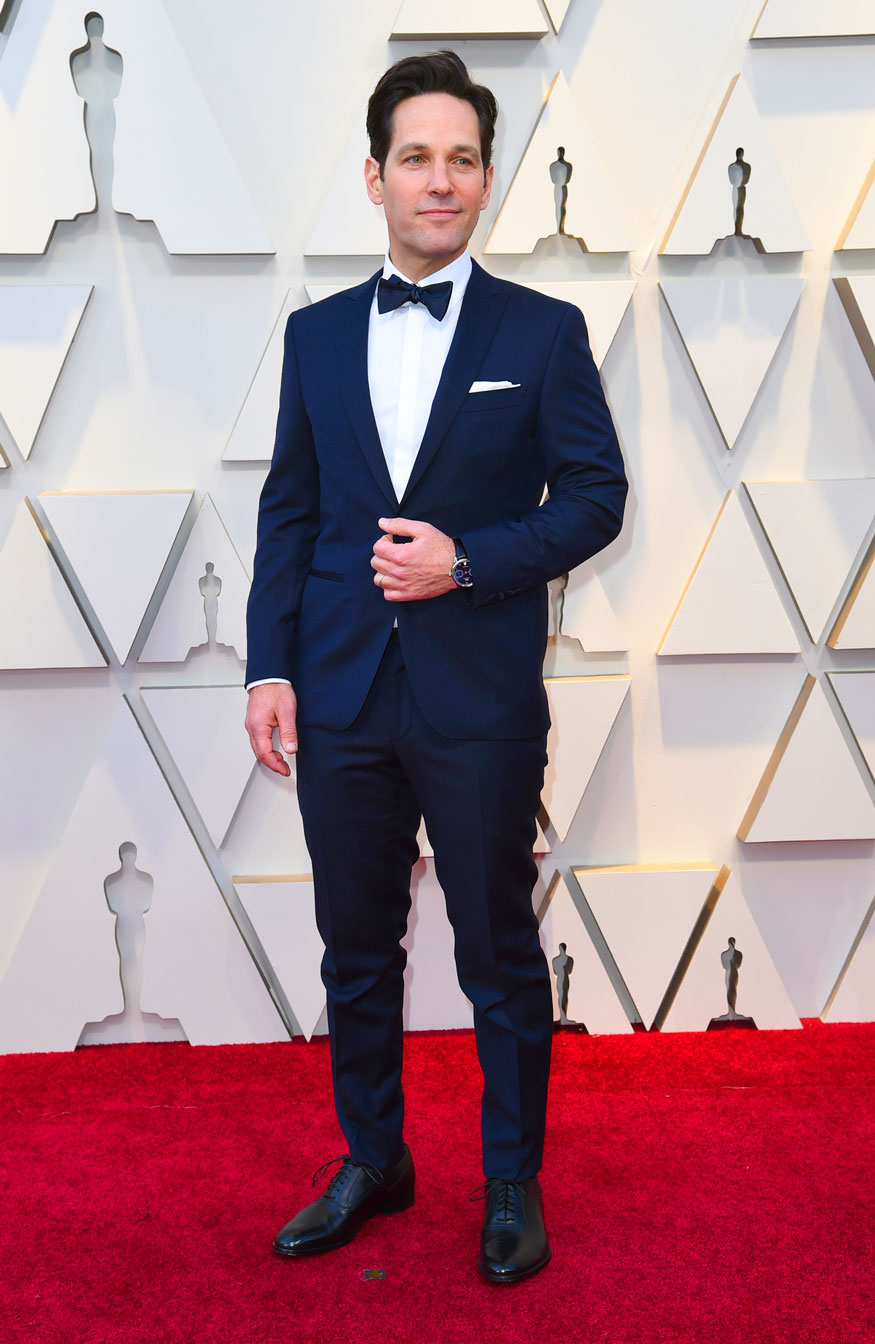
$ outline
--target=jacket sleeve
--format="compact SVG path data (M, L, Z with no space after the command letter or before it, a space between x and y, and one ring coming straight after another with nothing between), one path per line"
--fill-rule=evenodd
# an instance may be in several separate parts
M253 577L247 608L247 664L245 682L273 678L291 679L291 661L299 606L314 547L319 521L319 476L312 429L302 397L296 351L293 312L286 326L277 428L271 466L260 495Z
M462 537L475 581L468 598L475 607L501 600L542 584L572 569L605 547L620 531L628 485L617 437L588 341L585 322L578 308L569 305L560 321L544 373L535 436L544 460L549 497L537 508L517 518L466 531Z

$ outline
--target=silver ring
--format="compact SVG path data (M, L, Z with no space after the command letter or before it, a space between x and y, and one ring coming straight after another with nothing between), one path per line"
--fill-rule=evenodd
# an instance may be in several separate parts
M378 586L382 588L383 584L384 576L381 572L378 572L377 581Z

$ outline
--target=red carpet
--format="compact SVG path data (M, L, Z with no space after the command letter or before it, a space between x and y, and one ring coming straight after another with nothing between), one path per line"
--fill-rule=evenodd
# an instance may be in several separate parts
M803 1032L722 1032L698 1036L556 1037L548 1147L543 1178L554 1260L536 1279L503 1289L481 1284L473 1267L482 1206L466 1197L481 1181L477 1136L478 1077L471 1034L426 1032L407 1039L408 1140L418 1165L418 1200L413 1210L368 1224L353 1244L331 1255L289 1263L268 1250L275 1230L309 1196L310 1173L344 1148L332 1116L326 1043L192 1049L184 1045L97 1047L66 1054L0 1058L2 1200L0 1338L4 1344L159 1344L294 1344L298 1341L513 1344L852 1344L875 1339L875 1069L875 1027L810 1025ZM387 1278L363 1282L367 1268L383 1268Z

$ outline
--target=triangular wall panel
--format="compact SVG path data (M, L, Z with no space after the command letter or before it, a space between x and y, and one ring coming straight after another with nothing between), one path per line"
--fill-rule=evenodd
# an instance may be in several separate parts
M30 285L0 285L0 412L22 455L29 457L35 438L92 291L91 285Z
M806 680L738 830L739 838L750 843L781 841L850 840L875 839L875 804L843 737L837 721L820 685L810 675Z
M273 451L279 402L285 331L289 315L298 307L291 290L288 290L242 407L229 437L223 456L224 461L269 461Z
M834 283L873 377L875 377L875 276L857 276L853 277L835 277ZM875 247L875 237L871 243Z
M551 165L558 162L559 146L572 170L568 181L564 234L582 240L589 252L629 251L635 245L615 203L612 186L587 128L575 104L564 75L559 72L549 90L534 131L482 252L487 253L531 253L539 240L558 233L557 187L551 179Z
M60 544L120 663L125 662L192 497L191 491L166 491L162 492L40 493L39 501Z
M850 591L828 640L829 647L840 650L853 649L875 649L875 545L874 543Z
M240 412L230 435L223 457L224 461L270 461L273 450L278 407L286 324L291 313L299 306L290 289L286 295ZM317 302L350 287L348 283L333 284L311 284L304 287L310 302Z
M571 0L543 0L554 31L558 34L570 6Z
M568 281L542 282L526 281L527 286L544 294L573 304L579 308L585 318L590 345L596 364L600 368L629 305L635 286L635 281Z
M767 0L752 35L754 39L865 36L875 34L875 6L871 0L815 0Z
M106 661L97 646L26 502L19 504L10 530L0 550L0 669L105 667Z
M848 220L836 244L837 249L864 249L875 248L875 160L870 170L852 209Z
M178 1020L193 1045L284 1039L287 1034L217 887L126 703L121 700L73 811L49 873L0 986L0 1051L68 1050L74 1048L84 1026L122 1010L115 923L104 892L104 881L119 868L119 847L128 842L136 846L136 868L152 877L152 902L145 916L141 1003L142 1012Z
M574 868L576 877L645 1026L651 1027L690 937L718 875L718 867L686 865L650 867Z
M834 672L827 675L834 690L856 740L875 782L875 671L862 671Z
M130 4L128 0L101 0L99 11L104 20L103 42L123 57L123 74L114 106L116 127L113 143L113 205L116 210L155 223L169 252L202 254L273 253L273 246L189 63L161 0ZM0 97L0 173L11 208L4 211L0 228L0 251L32 253L45 250L55 219L70 219L95 208L95 194L89 169L89 145L83 127L83 104L71 78L70 55L88 45L84 22L88 11L73 0L35 0L21 7L4 53L0 78L6 97ZM160 71L160 97L156 97L156 71Z
M256 763L244 725L248 695L242 686L143 687L143 699L186 785L214 843L221 845Z
M810 243L788 189L765 128L745 82L739 74L731 82L660 250L664 253L698 255L710 253L716 241L735 233L736 217L729 168L736 160L736 151L740 147L751 170L746 189L742 227L743 235L758 240L766 252L798 252L810 249Z
M325 1009L325 992L319 972L324 947L315 922L312 874L272 878L234 876L235 888L270 961L275 977L287 998L303 1035L309 1041Z
M384 255L389 245L383 208L372 203L367 196L364 177L364 164L370 153L366 124L367 97L362 105L346 148L338 163L335 175L305 250L306 256ZM379 77L375 74L371 82L371 90Z
M745 486L812 640L818 642L855 561L859 562L861 551L875 519L875 477L855 479L761 482L744 482Z
M572 958L573 964L568 975L568 1004L567 1015L570 1021L584 1025L590 1034L627 1034L633 1030L597 951L582 921L563 877L557 873L540 912L540 932L541 942L550 968L555 1022L559 1018L556 973L552 965L553 959L560 955L560 943L566 943L566 955Z
M609 736L629 689L630 678L623 676L555 677L545 679L551 719L547 748L548 762L542 794L542 803L560 839L564 840Z
M242 662L246 656L246 631L245 618L250 579L209 494L206 494L140 656L140 662L183 662L192 649L213 643L235 651Z
M761 653L798 653L797 640L736 494L728 493L658 649L658 655L686 655Z
M121 53L125 69L117 102L114 153L113 206L117 211L154 222L170 254L271 254L275 249L161 1L132 5L126 0L101 0L100 11L105 21L104 41ZM156 97L156 71L160 71L160 97Z
M0 180L3 184L3 207L0 211L0 254L38 254L45 251L57 219L70 219L95 209L96 199L90 168L89 144L83 129L83 104L71 79L70 54L85 43L83 20L88 10L47 0L31 0L20 5L0 62Z
M229 870L272 877L276 874L306 871L310 864L296 792L296 763L293 755L289 761L291 772L289 778L279 775L262 766L257 766L251 776L233 818L222 846L223 861Z
M822 1017L826 1022L875 1022L875 900L873 900L856 940L850 956Z
M392 39L411 39L454 38L458 39L515 37L538 38L549 32L537 0L444 0L437 6L433 0L403 0L390 35Z
M733 447L799 301L805 281L798 277L716 275L691 279L661 280L662 290L728 448Z
M729 875L676 995L661 1025L661 1031L699 1031L707 1029L711 1020L721 1017L729 1011L727 992L727 971L721 958L730 948L729 938L734 939L736 951L741 954L735 1011L743 1017L751 1018L758 1029L799 1029L801 1024L734 875Z
M596 573L587 562L570 572L562 597L560 626L562 634L577 639L585 652L625 652L628 648L628 643Z

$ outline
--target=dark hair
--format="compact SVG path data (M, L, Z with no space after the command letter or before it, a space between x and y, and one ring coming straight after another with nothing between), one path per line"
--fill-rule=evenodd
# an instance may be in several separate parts
M381 177L392 139L395 108L405 99L431 93L445 93L469 102L476 112L479 124L481 153L484 171L490 162L498 108L495 98L489 89L472 81L462 60L453 51L446 50L422 55L403 58L391 66L379 80L368 103L367 124L371 156L380 166Z

